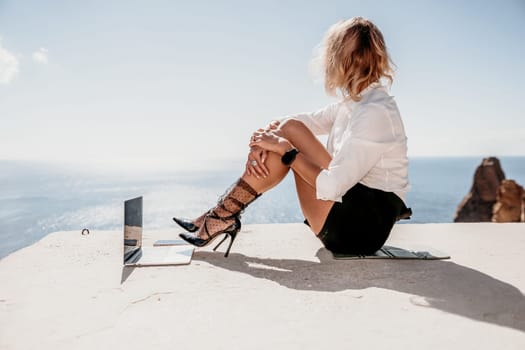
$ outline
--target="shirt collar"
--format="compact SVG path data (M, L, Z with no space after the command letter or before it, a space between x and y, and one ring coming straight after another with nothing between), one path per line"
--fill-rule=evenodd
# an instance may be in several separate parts
M384 87L381 83L380 81L377 81L372 83L359 94L360 97L362 98L366 95L368 94L373 90L377 88Z
M350 108L354 107L356 104L362 102L365 98L368 95L374 90L378 88L382 88L386 87L379 81L377 81L372 83L362 91L359 95L360 98L361 96L361 101L354 101L353 99L349 98L347 100L347 106Z

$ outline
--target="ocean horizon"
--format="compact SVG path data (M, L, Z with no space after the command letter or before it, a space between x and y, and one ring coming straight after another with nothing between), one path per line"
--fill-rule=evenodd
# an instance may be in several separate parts
M35 242L51 232L62 231L81 231L84 227L93 230L120 230L123 223L123 201L141 195L144 199L144 229L171 228L175 239L181 230L172 220L172 216L195 217L213 205L217 199L238 177L242 170L242 162L238 162L231 170L217 169L193 171L161 170L150 169L147 174L136 174L131 171L86 173L73 166L59 166L51 163L5 160L0 162L0 247L0 258ZM411 188L407 196L407 205L414 209L412 219L402 223L452 223L457 206L471 188L475 169L484 157L410 157L409 162L409 176ZM243 224L285 223L300 222L304 220L296 197L293 176L288 176L281 184L264 195L250 206L243 215ZM525 157L499 157L507 179L513 179L523 186L525 182Z

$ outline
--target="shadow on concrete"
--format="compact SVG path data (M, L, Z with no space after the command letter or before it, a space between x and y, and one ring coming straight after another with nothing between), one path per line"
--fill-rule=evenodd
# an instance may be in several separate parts
M122 269L121 280L121 284L123 284L132 273L135 269L137 267L131 266L124 266Z
M476 320L511 328L525 332L525 297L518 288L476 270L448 261L354 260L334 260L328 250L321 248L315 253L320 262L291 259L278 259L249 257L238 253L233 253L226 259L220 254L205 251L195 252L193 259L203 261L228 270L244 273L257 278L268 279L288 288L303 290L333 292L376 287L421 296L409 299L414 305L430 307Z

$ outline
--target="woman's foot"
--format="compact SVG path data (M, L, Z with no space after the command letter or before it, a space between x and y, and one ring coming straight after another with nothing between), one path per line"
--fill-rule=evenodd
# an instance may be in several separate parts
M201 215L201 216L194 220L183 218L173 217L173 219L176 223L187 231L190 232L194 232L198 230L202 225L204 221L205 217L209 212L209 211Z
M205 240L210 238L212 236L217 232L222 231L233 225L235 222L235 217L223 218L232 215L228 212L226 212L220 208L216 208L215 211L216 216L209 215L211 211L204 214L200 217L195 220L194 225L199 228L194 233L195 237Z
M210 211L207 211L193 221L193 223L195 226L201 228L205 220L206 216L209 212Z
M237 216L231 216L222 218L218 216L212 210L206 217L202 227L196 235L187 233L181 233L179 236L189 243L198 247L202 247L206 246L210 243L217 237L222 236L222 238L218 244L213 248L213 252L230 236L230 241L224 256L228 257L232 245L235 238L241 227L241 222ZM212 220L216 220L216 223L209 224ZM232 221L230 225L229 221Z
M207 216L212 213L221 218L224 218L230 216L240 216L240 214L246 207L249 204L260 195L247 183L241 178L229 188L223 196L219 200L216 206L201 215L197 218L193 220L181 218L173 217L173 220L188 232L195 232L199 231L199 237L203 239L201 230ZM223 223L218 223L213 226L223 227ZM233 223L233 218L224 222L227 223ZM212 221L218 221L218 219L212 219ZM228 227L229 225L224 226Z
M230 245L225 256L227 256L233 240L240 229L241 225L239 218L242 211L260 195L247 183L241 177L237 182L233 184L219 200L216 206L195 220L192 227L194 234L181 233L180 237L192 244L201 247L206 245L210 242L217 236L224 234L224 238L231 237ZM225 240L223 238L219 245ZM197 223L200 226L196 227Z

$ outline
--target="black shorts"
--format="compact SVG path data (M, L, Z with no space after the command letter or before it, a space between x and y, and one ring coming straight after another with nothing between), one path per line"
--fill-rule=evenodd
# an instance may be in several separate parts
M363 255L372 254L383 246L387 239L395 222L404 215L411 212L400 198L393 193L371 188L361 184L353 186L343 197L342 202L335 202L327 217L322 229L318 235L318 237L327 249L335 253Z

